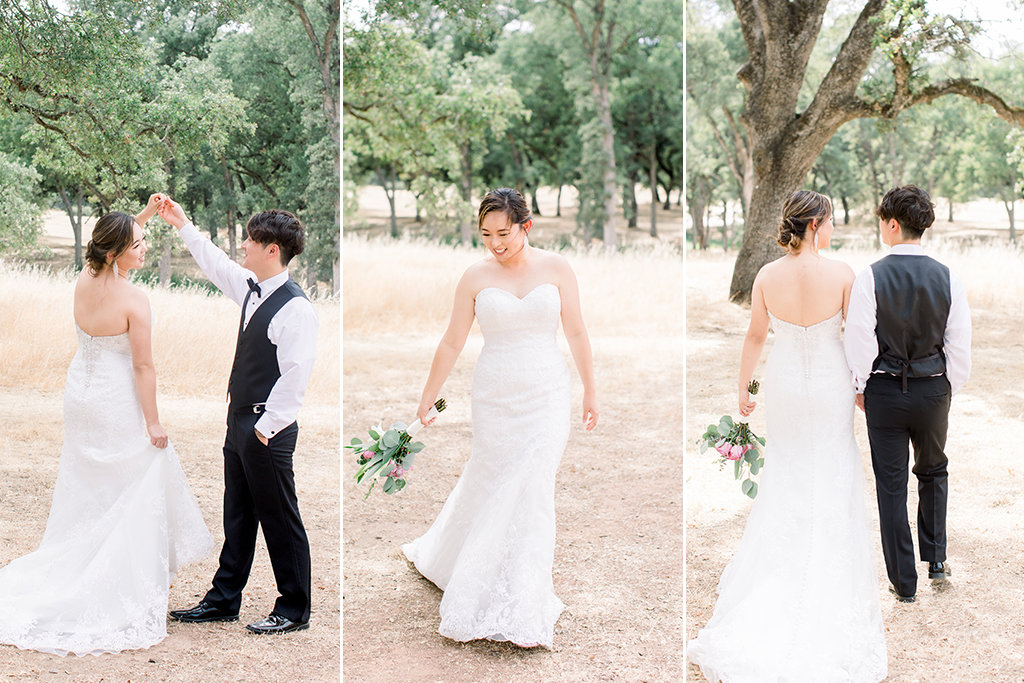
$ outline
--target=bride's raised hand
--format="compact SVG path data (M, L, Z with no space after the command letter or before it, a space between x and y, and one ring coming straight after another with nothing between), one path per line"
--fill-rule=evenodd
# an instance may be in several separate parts
M159 214L162 219L174 227L180 229L188 221L183 210L180 205L165 195L164 199L160 205Z
M160 423L154 423L147 426L147 430L152 445L163 450L168 444L168 435Z

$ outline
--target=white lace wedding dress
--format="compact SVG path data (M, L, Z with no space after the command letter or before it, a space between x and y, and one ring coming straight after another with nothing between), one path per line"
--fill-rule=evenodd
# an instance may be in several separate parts
M172 447L158 449L150 444L136 391L128 334L94 338L78 329L78 348L67 373L64 402L64 441L47 526L38 549L0 568L0 643L61 655L86 655L149 647L165 638L169 585L177 568L205 556L212 550L213 542Z
M710 681L877 682L887 675L887 657L878 596L879 591L865 509L863 463L853 434L854 395L841 341L842 318L840 314L807 328L769 317L776 338L765 370L763 400L767 420L765 465L758 493L736 552L720 579L714 615L688 647L688 655Z
M520 299L502 288L485 288L476 295L475 311L485 342L475 368L472 389L473 450L459 480L427 534L402 547L419 572L442 589L440 634L458 641L480 639L507 640L522 646L542 645L551 649L555 622L564 606L553 591L552 572L555 534L554 503L555 474L569 434L570 373L556 340L561 308L558 286L544 283Z

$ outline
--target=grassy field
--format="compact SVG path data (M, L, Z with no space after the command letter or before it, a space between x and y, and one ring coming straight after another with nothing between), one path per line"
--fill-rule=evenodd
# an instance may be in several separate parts
M113 655L62 658L0 645L0 671L6 681L118 681L277 680L301 670L303 681L337 681L339 677L340 577L338 542L340 531L338 441L340 354L340 308L336 300L315 301L319 321L318 356L311 385L299 418L301 429L294 461L299 502L311 543L314 591L311 629L279 638L258 638L244 632L244 624L267 615L277 594L265 545L260 540L239 623L204 625L169 624L169 637L150 649ZM0 407L5 417L0 426L0 566L36 548L45 526L63 437L62 402L64 375L77 346L72 312L73 274L0 262L0 321ZM148 291L154 314L154 351L160 413L216 543L222 543L221 506L223 487L221 449L226 411L224 397L238 323L238 307L222 295L193 291L152 289ZM171 606L193 605L206 589L218 563L216 553L180 571L171 590Z
M948 523L948 555L953 574L945 586L921 579L916 604L898 604L886 591L886 574L877 541L877 512L866 431L861 413L854 419L868 483L864 501L873 529L879 588L889 656L889 681L1018 681L1024 678L1024 612L1020 608L1024 593L1024 499L1019 495L1024 468L1017 444L1024 440L1024 344L1020 331L1024 323L1024 251L1007 247L1005 232L970 245L969 226L938 221L935 232L924 239L927 251L952 268L964 280L973 320L973 371L970 381L952 402L948 445L950 480ZM750 310L726 301L735 252L687 253L686 267L687 343L685 491L687 639L693 638L712 615L717 583L740 538L751 503L740 491L729 470L721 471L710 454L700 455L694 443L707 425L736 410L734 383ZM859 247L842 249L830 254L860 270L883 254L869 247L872 225L856 226ZM764 411L755 411L750 422L755 432L764 434ZM688 665L687 680L704 680L695 666ZM910 511L916 507L916 484L910 479Z

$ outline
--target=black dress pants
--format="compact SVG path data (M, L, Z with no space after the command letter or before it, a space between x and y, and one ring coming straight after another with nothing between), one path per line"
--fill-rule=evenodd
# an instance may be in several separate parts
M944 452L951 394L949 383L945 376L907 379L905 392L902 378L883 374L872 374L865 387L865 410L879 512L882 547L889 580L901 595L916 594L917 577L912 539L907 511L909 445L913 444L914 454L913 472L918 480L919 503L917 520L920 560L925 561L946 561L946 514L948 487L947 458Z
M299 514L292 463L298 430L297 423L289 425L263 445L253 430L259 416L250 412L229 412L226 438L223 450L225 474L224 519L225 540L219 559L220 564L205 600L215 606L235 613L240 609L242 592L249 576L255 551L258 527L262 527L279 594L273 612L296 622L309 621L311 598L310 555L308 539Z

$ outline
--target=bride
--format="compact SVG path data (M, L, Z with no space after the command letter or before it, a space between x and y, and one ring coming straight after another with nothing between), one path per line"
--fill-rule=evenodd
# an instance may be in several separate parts
M810 191L798 191L785 202L778 241L788 254L762 268L753 283L750 324L742 352L738 386L740 414L748 417L756 406L746 392L771 325L776 337L764 374L768 450L760 488L737 551L720 579L714 615L688 647L688 655L710 681L879 681L887 675L887 657L863 497L864 477L859 450L853 435L854 394L840 336L854 275L849 265L822 257L818 250L827 247L833 230L831 205L827 198Z
M87 248L87 266L77 278L73 306L79 346L67 373L64 402L64 441L47 525L39 549L0 568L0 643L48 653L86 655L150 647L165 638L168 590L175 571L186 563L202 558L212 549L212 540L158 415L151 343L151 310L144 292L127 281L128 271L142 267L146 252L142 226L155 213L162 195L153 195L137 218L115 211L98 219Z
M584 387L582 417L587 430L595 428L598 416L591 349L581 313L576 279L568 263L559 255L530 246L527 237L533 221L521 193L503 187L485 195L478 213L478 232L490 256L470 266L457 285L450 323L435 354L417 415L423 422L463 347L475 316L484 335L484 346L475 368L472 389L473 447L471 457L435 522L424 535L402 548L421 574L442 589L440 634L460 642L478 639L509 641L521 647L552 646L554 624L564 606L553 590L552 573L555 533L553 480L569 434L570 377L555 336L560 322Z

